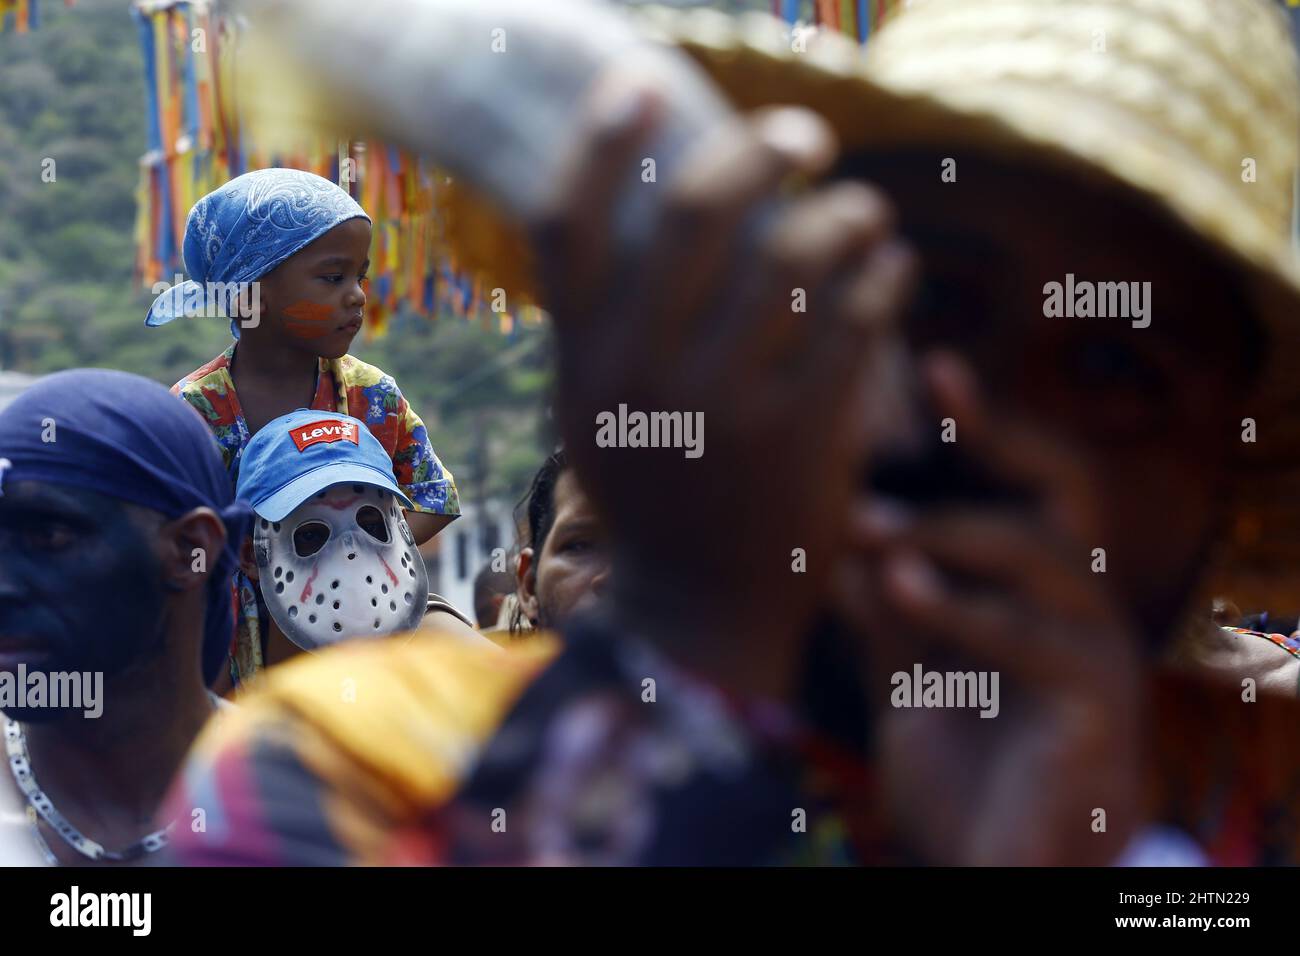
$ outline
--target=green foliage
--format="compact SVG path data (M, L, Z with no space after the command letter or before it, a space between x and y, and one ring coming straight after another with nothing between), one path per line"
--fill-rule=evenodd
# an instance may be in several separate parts
M170 384L218 354L231 340L227 323L218 319L181 321L159 329L146 329L142 322L152 296L133 282L135 202L140 156L146 149L145 90L138 32L126 0L81 0L70 10L57 3L44 3L41 29L26 35L0 34L0 367L38 374L76 366L116 367ZM517 499L549 447L541 419L550 376L544 331L530 327L511 339L451 316L435 321L399 314L386 338L356 342L353 353L391 373L428 427L438 455L455 474L465 499L500 493ZM54 182L42 179L44 159L54 159Z

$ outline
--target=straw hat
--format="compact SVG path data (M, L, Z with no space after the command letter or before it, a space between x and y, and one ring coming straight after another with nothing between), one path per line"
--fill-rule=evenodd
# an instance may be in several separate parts
M712 11L650 11L651 28L692 55L740 109L791 101L817 110L834 126L846 151L922 146L965 148L1044 163L1072 175L1136 191L1242 271L1253 301L1243 306L1258 315L1270 338L1262 379L1242 385L1255 396L1245 412L1256 421L1256 442L1242 442L1236 471L1238 508L1207 585L1208 593L1227 595L1243 607L1300 610L1300 373L1300 269L1291 240L1293 194L1300 157L1300 100L1295 53L1281 10L1262 0L916 0L873 37L865 53L840 35L819 33L797 49L786 26L765 16L729 18Z
M1051 165L1069 175L1137 193L1240 270L1252 300L1243 308L1259 316L1270 337L1267 367L1257 381L1243 382L1258 440L1241 444L1236 491L1238 506L1209 588L1244 607L1300 611L1300 377L1290 370L1291 346L1300 346L1300 270L1290 242L1293 193L1300 151L1300 102L1295 55L1283 15L1269 0L915 0L874 35L865 53L848 39L822 31L805 43L792 41L788 25L757 13L734 18L709 10L648 9L637 14L643 30L691 55L735 106L745 109L777 103L798 103L819 112L833 125L847 151L934 146L973 150ZM530 254L518 229L491 216L492 205L467 190L449 192L446 212L462 262L482 264L504 286L528 288ZM387 110L378 129L420 147L419 110ZM312 66L357 78L344 60L350 49L342 45ZM403 35L388 27L374 44L419 32L411 22ZM422 0L429 9L452 8L439 0ZM276 0L292 12L302 0ZM329 42L323 27L312 44ZM282 102L285 89L269 84Z

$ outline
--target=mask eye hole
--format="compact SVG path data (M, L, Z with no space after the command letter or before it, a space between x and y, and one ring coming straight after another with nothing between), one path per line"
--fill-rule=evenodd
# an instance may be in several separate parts
M320 551L330 537L330 528L321 521L309 521L299 526L294 532L293 538L295 553L300 557L308 557Z
M389 539L387 524L379 510L373 506L367 505L358 510L356 520L358 525L372 537L381 542L387 543Z

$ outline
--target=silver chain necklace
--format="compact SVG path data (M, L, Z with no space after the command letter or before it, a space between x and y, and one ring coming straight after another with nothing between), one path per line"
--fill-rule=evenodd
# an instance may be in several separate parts
M174 824L152 832L119 852L106 850L101 844L85 836L60 813L38 785L32 769L25 734L20 724L11 718L5 718L5 742L9 765L15 781L28 802L27 817L39 848L48 863L55 865L59 862L40 833L36 815L40 816L67 844L89 859L96 861L127 862L158 851L165 847Z

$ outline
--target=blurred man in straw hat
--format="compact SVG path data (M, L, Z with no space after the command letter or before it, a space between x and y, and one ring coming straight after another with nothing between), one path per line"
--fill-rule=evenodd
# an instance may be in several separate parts
M649 92L605 104L538 242L560 353L560 418L572 464L609 522L615 550L608 612L566 630L566 650L459 660L418 645L317 659L289 671L200 747L179 800L217 780L275 781L277 801L225 793L228 835L188 834L179 849L188 862L265 861L238 833L293 833L286 861L675 863L834 860L1036 864L1300 862L1297 706L1150 667L1198 594L1228 594L1243 606L1269 607L1297 584L1299 528L1287 469L1300 460L1296 387L1286 374L1300 290L1288 241L1298 108L1294 57L1276 11L1256 0L937 0L916 4L879 35L864 59L829 38L798 53L774 23L665 15L656 28L693 54L737 107L804 103L715 129L664 187L666 213L631 279L608 242L610 209L659 112ZM710 453L696 462L664 450L594 448L592 420L617 404L703 411ZM814 618L831 604L830 643L857 672L838 709L800 692ZM871 777L812 723L836 724L838 741L871 739L879 774ZM344 674L375 690L363 719L330 703ZM841 145L830 184L772 207L793 173L818 177L833 166L835 132ZM967 673L998 690L979 710L943 695ZM340 818L300 827L270 806L330 806ZM922 273L898 343L890 329L916 256ZM878 449L859 501L851 493L868 444ZM380 727L393 756L376 769L370 746ZM428 693L400 695L421 672ZM755 226L747 210L776 209Z

